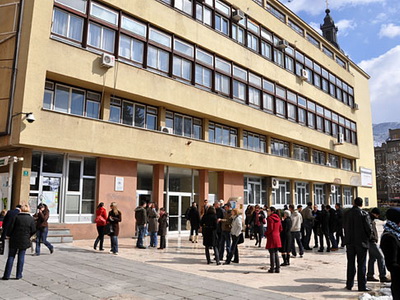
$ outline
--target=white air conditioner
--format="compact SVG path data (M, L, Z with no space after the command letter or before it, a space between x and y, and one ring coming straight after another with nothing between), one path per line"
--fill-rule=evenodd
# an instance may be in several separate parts
M113 55L105 53L103 53L101 59L101 66L106 68L110 68L115 66L115 57Z
M232 15L232 19L236 22L238 22L242 20L243 18L244 20L245 15L243 11L239 10L235 10L237 11L234 11Z
M307 69L301 69L301 74L300 78L303 80L308 80L308 76L309 74Z
M336 193L336 186L332 184L330 186L330 191L332 194Z
M342 144L344 143L344 134L342 133L338 133L338 139L337 143L341 145Z
M331 167L331 163L329 161L328 163L327 161L326 166Z
M271 185L272 189L279 189L279 180L276 178L271 178Z
M356 103L354 103L353 108L355 110L359 110L359 105Z
M289 45L288 41L284 40L282 40L278 42L276 46L278 48L283 50L284 49L288 47Z
M173 132L172 128L167 127L163 126L161 126L160 131L165 133L172 134Z

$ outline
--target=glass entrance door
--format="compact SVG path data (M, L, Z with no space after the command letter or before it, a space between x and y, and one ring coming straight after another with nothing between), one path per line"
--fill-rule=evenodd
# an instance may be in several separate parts
M174 194L169 195L168 205L169 221L169 231L179 232L186 230L186 219L185 215L186 211L190 206L191 200L191 196L183 194Z
M60 206L59 207L60 201L59 197L61 189L61 176L55 175L49 175L43 174L41 184L42 190L39 197L39 201L47 205L50 212L49 222L59 222Z

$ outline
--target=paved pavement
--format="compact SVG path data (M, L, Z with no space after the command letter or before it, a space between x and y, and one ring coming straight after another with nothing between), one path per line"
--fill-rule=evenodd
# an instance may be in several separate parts
M201 240L196 244L189 242L187 237L177 237L169 236L166 250L149 249L141 250L134 247L136 241L132 239L119 239L120 255L116 256L108 253L110 242L106 239L104 252L93 251L93 240L76 241L72 244L56 244L54 254L50 255L45 248L43 254L38 257L27 254L23 280L0 281L0 299L119 299L251 299L357 299L363 293L345 290L346 259L344 249L329 253L319 253L315 250L306 252L303 258L291 258L291 266L281 268L281 274L266 273L269 264L268 251L254 246L254 241L246 240L245 244L240 245L240 264L220 265L213 264L207 265ZM368 285L377 292L383 285L378 282ZM0 255L0 273L4 270L5 258ZM15 265L11 276L15 277Z

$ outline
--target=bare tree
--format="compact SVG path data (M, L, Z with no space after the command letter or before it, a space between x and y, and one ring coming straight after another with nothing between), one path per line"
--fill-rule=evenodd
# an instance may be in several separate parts
M400 197L400 151L392 151L386 153L386 157L385 161L378 165L376 169L377 180L383 182L386 188L387 192L388 200L389 200L395 197Z

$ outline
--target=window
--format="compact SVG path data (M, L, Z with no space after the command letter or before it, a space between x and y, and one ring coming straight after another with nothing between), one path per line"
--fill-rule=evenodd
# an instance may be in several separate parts
M294 158L297 160L305 161L309 161L309 152L307 147L305 147L298 145L294 145L294 149L293 147L294 153Z
M312 36L308 33L306 35L306 39L315 46L315 47L320 48L320 43Z
M303 36L304 36L304 31L301 27L296 24L291 20L289 18L288 23L289 27L291 28L300 35Z
M296 182L295 185L295 204L297 205L301 205L306 206L309 201L309 184L304 182Z
M247 205L261 205L266 204L266 179L264 178L252 176L244 176L244 204Z
M286 103L285 101L278 98L277 97L275 101L276 105L276 114L283 117L286 117Z
M315 184L314 187L314 202L316 205L320 205L325 203L325 194L324 185L322 184Z
M91 2L91 8L90 12L91 16L95 17L101 20L116 26L118 25L118 13L98 4L94 2Z
M214 143L226 145L236 147L237 145L237 129L214 123L210 122L209 125L209 141Z
M252 105L259 107L260 107L260 102L261 94L260 90L257 89L252 87L249 87L249 104Z
M80 42L82 41L83 23L83 18L79 17L56 8L55 7L54 12L52 28L52 33L56 34L69 39Z
M271 142L271 154L279 156L287 157L291 156L289 154L289 143L282 141L274 139L272 139Z
M286 19L285 15L277 9L272 6L267 2L266 6L266 10L268 11L277 18L281 21L285 23L285 19Z
M219 73L216 73L215 76L215 89L216 91L226 95L229 95L230 93L230 78L227 76L223 75Z
M288 119L294 121L296 121L297 107L295 105L288 103L287 104Z
M168 35L164 33L153 28L150 28L149 35L149 40L150 40L162 46L169 48L171 48L171 37Z
M191 82L192 72L192 62L190 61L177 56L174 56L173 61L173 75Z
M152 46L149 46L148 49L147 66L163 72L168 73L169 71L169 54L168 52Z
M184 115L167 111L166 116L166 126L172 129L174 134L191 138L200 139L202 138L202 120L186 115Z
M252 150L257 152L266 153L266 137L264 136L249 132L245 131L243 133L243 146L245 149Z
M202 66L203 65L196 64L195 80L196 84L206 87L210 89L211 89L212 85L212 72L211 70L207 68Z
M184 12L190 15L192 15L192 9L193 5L192 4L192 0L175 0L175 7Z
M188 57L194 57L194 48L193 46L178 39L174 39L174 51L179 53Z
M284 66L284 62L283 55L282 51L278 50L279 49L274 48L274 62L278 65L282 67Z
M283 180L279 179L279 188L277 189L273 189L272 192L272 204L277 208L283 208L285 204L289 206L291 195L290 182L288 181Z
M212 13L211 9L207 8L206 6L201 4L197 2L196 5L196 19L205 24L209 26L212 26Z
M115 31L108 28L104 26L102 26L92 22L90 22L89 25L88 41L88 45L92 46L92 47L96 48L112 53L114 52L115 38Z
M261 55L270 60L272 59L272 46L268 43L264 41L262 41L261 44Z
M220 32L226 35L229 35L229 30L228 23L229 25L228 19L225 18L220 15L216 14L215 17L215 29Z
M78 115L98 119L100 111L101 94L67 86L65 85L56 84L46 81L43 103L43 107L49 109L70 114Z
M235 24L232 24L232 38L238 42L242 44L246 43L245 42L245 29Z
M269 94L263 93L263 109L271 113L275 112L274 111L274 98L273 96Z
M321 151L315 150L313 150L312 153L313 157L313 161L312 161L314 164L325 165L325 153Z
M344 199L343 204L346 207L351 207L353 204L353 199L352 188L350 187L347 187L343 188Z
M121 34L120 39L119 50L119 54L120 56L133 61L141 64L143 63L143 59L144 43L138 40L125 35Z
M257 38L254 34L248 33L247 36L247 47L257 52L258 52L259 44L258 46L259 41L258 36Z
M329 154L329 164L330 166L335 168L339 168L339 157L335 155L331 154Z
M140 36L145 38L147 33L147 26L144 24L132 19L125 16L122 16L121 28L126 30L133 34Z
M157 130L158 126L157 119L157 108L148 106L142 104L129 101L123 100L116 98L111 98L110 109L110 114L109 121L137 127L146 128L152 130Z
M87 0L55 0L55 1L68 7L81 12L82 13L86 13Z

